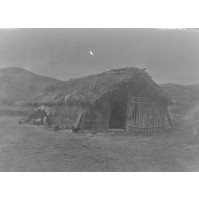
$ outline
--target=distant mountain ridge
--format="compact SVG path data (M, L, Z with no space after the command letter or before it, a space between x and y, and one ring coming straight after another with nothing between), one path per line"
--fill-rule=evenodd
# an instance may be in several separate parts
M44 88L49 85L59 81L57 79L40 75L31 72L23 68L17 67L9 67L5 68L0 68L0 101L23 101L28 98L37 93Z
M186 98L199 98L199 84L187 85L174 84L170 83L165 83L167 84L160 84L160 85L169 95L169 96L173 97Z
M191 109L199 105L199 84L186 85L182 85L178 84L166 83L168 84L160 84L160 85L168 94L171 98L174 104L174 111L177 113L185 114Z
M5 68L0 68L1 75L2 74L11 74L18 75L16 74L25 75L37 75L35 74L34 73L27 70L23 68L19 67L7 67Z
M46 87L50 85L61 81L54 78L49 77L36 74L27 70L23 68L17 67L8 67L6 68L0 68L0 103L2 100L15 101L24 101L37 93L41 91ZM160 85L168 94L171 97L174 104L178 106L180 111L198 104L199 106L199 84L186 85L174 84L170 83L160 84Z

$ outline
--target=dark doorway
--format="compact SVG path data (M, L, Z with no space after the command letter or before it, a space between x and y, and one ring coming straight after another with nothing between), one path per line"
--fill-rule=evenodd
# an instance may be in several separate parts
M122 93L112 96L111 101L111 112L109 124L109 128L116 129L124 129L125 127L126 118L127 102L126 94Z

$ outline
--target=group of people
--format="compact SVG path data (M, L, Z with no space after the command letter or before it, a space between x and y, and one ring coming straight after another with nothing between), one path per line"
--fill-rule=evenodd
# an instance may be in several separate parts
M38 107L35 107L31 113L24 119L19 120L19 124L26 123L34 125L44 125L48 127L54 126L54 131L57 131L61 129L66 129L62 127L61 127L57 124L53 124L51 115L51 111L50 107L42 105ZM74 132L78 132L80 129L80 125L84 111L81 111L77 119L73 125L72 125L70 129Z
M22 120L19 120L20 125L22 123L27 123L35 125L45 125L50 127L52 123L51 121L50 114L50 108L46 106L41 106L37 108L34 108L33 112L28 115L28 117Z

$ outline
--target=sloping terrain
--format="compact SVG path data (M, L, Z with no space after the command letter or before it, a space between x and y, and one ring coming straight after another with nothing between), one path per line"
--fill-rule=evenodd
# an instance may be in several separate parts
M7 102L22 101L30 97L38 92L48 85L57 82L58 80L48 77L35 74L22 68L14 67L11 67L7 68L0 68L0 101Z
M193 100L199 99L199 84L191 85L182 85L169 83L167 84L162 84L160 85L169 95L171 97L175 100L175 98L181 98L181 99L183 98L192 100L195 99Z
M192 84L194 85L189 85L189 87L197 92L199 92L199 84Z
M176 84L167 83L169 84L162 84L160 85L168 94L171 98L174 104L172 109L175 113L184 114L185 114L190 110L199 105L199 84L191 85L186 85L188 86Z

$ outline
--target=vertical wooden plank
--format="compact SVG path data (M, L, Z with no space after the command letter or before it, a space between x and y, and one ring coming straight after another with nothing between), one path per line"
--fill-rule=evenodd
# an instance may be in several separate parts
M166 116L169 123L171 130L173 127L173 126L170 115L169 114L168 110L166 110Z
M130 97L127 106L127 116L126 129L128 126L128 130L139 133L155 132L159 132L163 126L165 117L165 112L163 108L157 105L148 98L140 97Z

